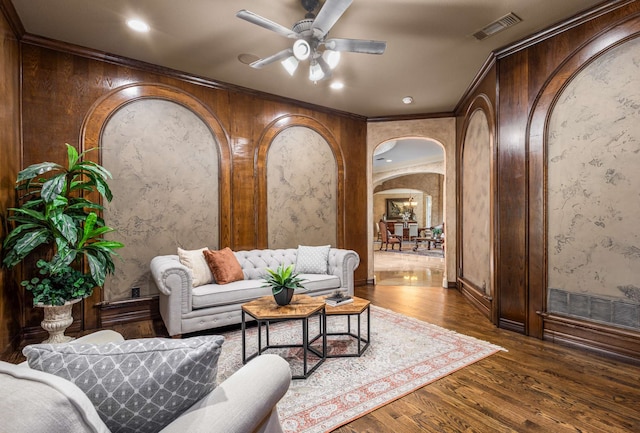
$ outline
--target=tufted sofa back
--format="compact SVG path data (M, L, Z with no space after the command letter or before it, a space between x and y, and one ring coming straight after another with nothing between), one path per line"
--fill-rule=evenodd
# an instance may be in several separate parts
M234 252L243 270L245 278L253 280L263 278L266 274L266 268L276 269L280 265L288 266L296 263L297 253L297 249L269 249L257 250L239 251Z

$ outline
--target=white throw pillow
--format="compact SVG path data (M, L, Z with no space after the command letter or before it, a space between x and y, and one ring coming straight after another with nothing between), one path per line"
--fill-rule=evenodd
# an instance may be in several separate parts
M207 247L196 250L185 250L178 247L178 255L180 263L192 270L193 283L192 284L194 288L202 285L211 283L215 281L214 277L204 257L204 251L208 249Z
M328 274L328 260L330 245L322 246L298 246L297 254L295 272L303 274Z
M50 373L71 381L84 392L94 405L100 417L111 431L120 433L137 432L158 432L216 387L217 364L224 336L199 336L179 340L160 338L135 339L103 344L38 344L25 347L23 351L31 368Z

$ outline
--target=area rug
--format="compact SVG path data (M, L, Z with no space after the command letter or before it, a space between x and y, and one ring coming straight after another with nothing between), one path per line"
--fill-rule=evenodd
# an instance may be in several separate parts
M288 392L278 405L279 414L285 433L318 433L329 432L411 392L503 349L498 346L384 309L371 306L371 345L361 357L341 358L329 358L306 380L293 380ZM218 381L224 380L241 367L241 335L239 330L224 334L226 339L219 362ZM271 344L299 342L302 334L300 321L273 324L270 329ZM328 341L329 353L352 353L356 344L354 337L333 337ZM269 353L278 353L289 360L293 371L300 373L300 349L274 349ZM346 330L346 317L328 317L328 330L333 333ZM247 329L248 354L257 348L257 327ZM361 332L366 336L366 315L363 315ZM352 331L356 330L357 322L352 319Z
M415 243L411 243L404 243L401 252L398 248L385 250L386 249L379 250L379 243L374 243L374 252L401 254L417 256L424 256L429 257L444 258L444 252L441 248L437 248L427 249L426 246L421 246L415 251L413 250Z

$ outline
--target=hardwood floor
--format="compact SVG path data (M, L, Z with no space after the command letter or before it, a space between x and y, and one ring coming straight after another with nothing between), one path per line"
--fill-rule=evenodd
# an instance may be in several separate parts
M356 295L370 300L375 304L452 330L497 344L507 349L449 375L336 430L340 433L371 433L388 432L403 433L426 432L541 432L547 433L578 432L640 432L640 367L586 352L527 337L494 327L455 290L432 287L379 285L356 288ZM162 323L146 321L113 327L127 338L167 335ZM12 360L19 361L22 357L16 352Z

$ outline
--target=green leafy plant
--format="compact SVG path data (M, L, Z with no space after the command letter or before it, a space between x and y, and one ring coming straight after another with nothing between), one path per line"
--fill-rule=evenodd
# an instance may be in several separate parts
M96 212L103 209L101 204L91 201L88 197L97 193L105 200L111 201L112 194L106 182L112 176L105 168L93 162L81 159L94 148L80 154L67 143L68 168L50 161L31 165L18 173L16 185L20 207L10 209L9 221L15 222L15 226L3 242L3 266L12 268L23 261L32 254L42 254L41 246L51 245L53 256L49 261L39 260L37 264L41 277L34 277L20 283L34 294L34 302L60 306L69 300L89 296L95 286L103 286L107 274L115 270L112 255L117 256L116 249L123 247L122 243L104 239L104 235L115 230L106 226ZM89 274L78 270L82 265L82 258L89 264Z
M286 267L280 265L275 271L268 268L265 270L269 273L265 278L266 284L261 287L271 287L273 295L276 295L285 289L290 289L303 288L302 282L303 280L298 276L299 274L293 272L294 266L293 264Z
M432 231L434 237L437 237L441 235L442 233L442 229L438 228L434 228Z

